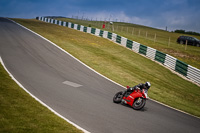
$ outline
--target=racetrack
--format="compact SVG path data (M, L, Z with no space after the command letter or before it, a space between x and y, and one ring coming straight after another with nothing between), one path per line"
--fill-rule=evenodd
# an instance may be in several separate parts
M71 121L90 132L100 133L104 132L108 133L113 132L119 133L146 132L158 133L162 132L166 133L171 132L181 133L186 132L198 132L200 129L200 119L190 116L166 107L149 100L143 111L136 111L129 107L118 104L114 104L112 101L114 94L118 91L123 90L123 88L115 84L92 71L79 62L50 43L27 30L4 18L0 18L0 55L4 62L6 67L23 86L30 92L57 112Z

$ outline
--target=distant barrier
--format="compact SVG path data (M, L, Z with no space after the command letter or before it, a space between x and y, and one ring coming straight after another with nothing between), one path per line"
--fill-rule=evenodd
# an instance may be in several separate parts
M199 84L200 84L200 70L185 63L167 54L161 52L157 50L147 46L141 44L137 42L133 41L121 36L114 33L109 32L94 28L82 26L83 25L74 24L70 22L65 22L44 17L36 17L37 20L39 20L50 23L55 24L66 27L71 28L84 32L89 33L94 35L103 37L113 41L136 52L146 56L151 59L163 64L164 65L173 70L177 72L191 80Z

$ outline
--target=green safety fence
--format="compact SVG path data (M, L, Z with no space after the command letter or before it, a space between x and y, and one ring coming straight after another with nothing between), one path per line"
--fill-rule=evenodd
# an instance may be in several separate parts
M164 64L165 60L166 54L156 50L155 59L157 61L163 64Z
M110 32L108 32L107 38L112 39L112 33Z
M96 28L91 28L91 33L94 34L95 34L96 30Z
M72 22L71 24L71 28L74 28L74 24Z
M185 76L187 76L188 66L189 65L179 60L176 60L176 62L175 71Z
M126 47L132 49L133 43L133 41L129 40L127 40L127 42Z
M120 44L121 44L121 36L117 35L116 42Z
M83 31L83 32L87 32L87 27L84 26Z
M147 50L147 46L140 44L139 50L139 54L140 53L144 55L146 55Z
M82 25L78 25L77 28L77 30L80 30L81 26Z
M68 22L66 22L66 27L68 27Z
M103 37L103 32L105 31L101 30L100 31L99 36Z

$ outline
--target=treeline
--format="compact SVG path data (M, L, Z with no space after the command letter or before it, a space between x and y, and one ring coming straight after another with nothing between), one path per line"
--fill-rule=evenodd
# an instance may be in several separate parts
M195 32L191 31L180 30L176 30L173 32L178 33L187 34L192 35L196 35L200 36L200 33Z

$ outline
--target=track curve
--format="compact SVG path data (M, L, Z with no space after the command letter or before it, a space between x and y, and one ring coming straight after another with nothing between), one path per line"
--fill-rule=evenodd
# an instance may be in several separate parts
M123 88L104 78L86 67L82 64L47 41L29 31L6 19L0 17L0 54L7 68L20 83L34 95L57 112L71 121L90 132L97 133L113 133L111 132L120 133L145 132L152 133L178 133L199 132L200 128L200 119L193 117L169 108L149 100L143 111L136 111L131 108L121 105L112 103L112 98L117 91L123 90Z

